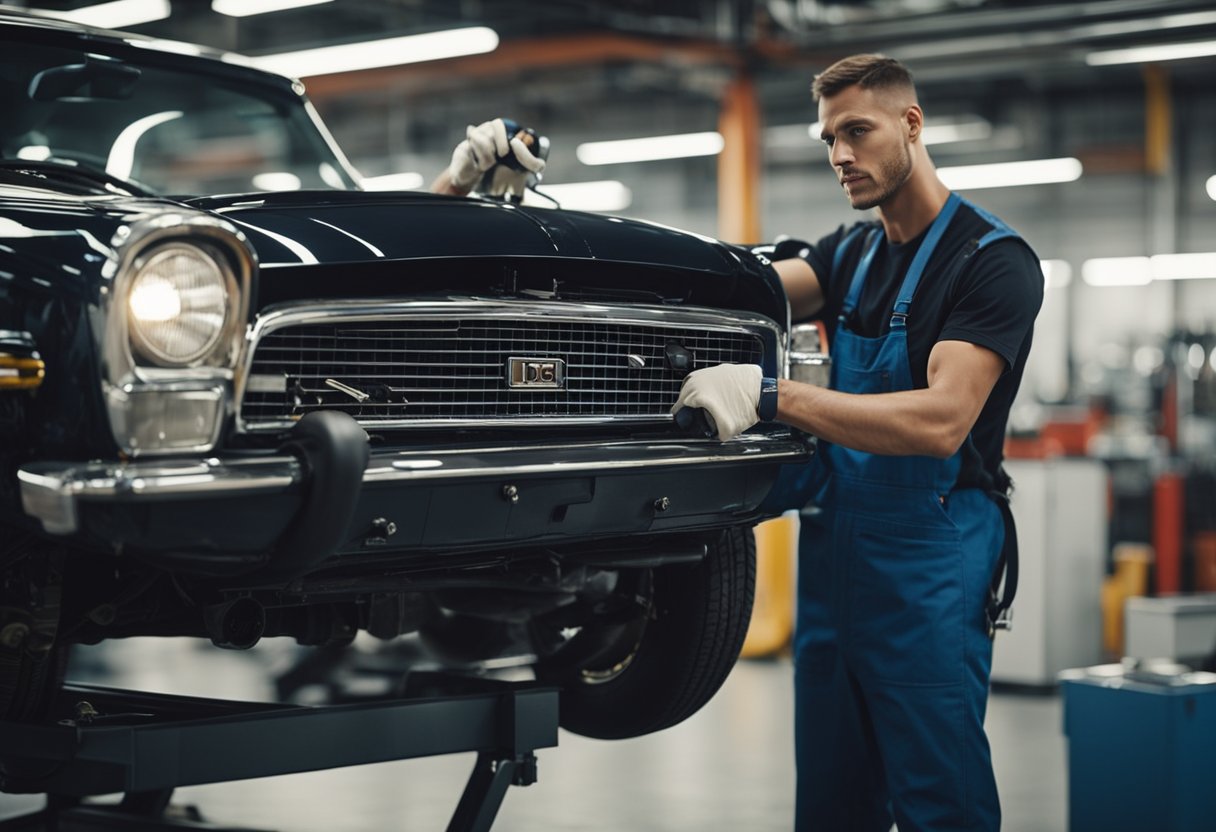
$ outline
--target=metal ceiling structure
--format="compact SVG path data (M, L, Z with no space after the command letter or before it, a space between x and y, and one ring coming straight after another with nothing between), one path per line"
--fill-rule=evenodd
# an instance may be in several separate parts
M1089 171L1132 174L1154 169L1151 136L1168 131L1170 92L1180 107L1205 108L1216 79L1216 58L1174 61L1157 71L1139 65L1089 66L1089 52L1168 42L1216 40L1216 3L1211 0L777 0L341 0L236 18L215 12L209 0L171 0L169 17L127 29L153 37L186 41L254 56L474 25L493 27L500 38L498 48L487 54L305 78L310 95L363 173L439 170L467 123L500 114L543 127L555 143L549 171L552 181L578 181L605 174L574 163L572 150L579 142L671 132L732 129L747 120L736 105L748 101L758 122L791 133L786 147L767 141L762 164L772 171L827 169L804 128L815 116L808 89L811 75L837 58L859 51L882 51L910 64L930 116L976 116L993 125L991 139L934 149L948 163L967 164L1038 155L1077 155ZM714 163L698 158L634 173L639 210L661 219L698 224L688 206L713 205ZM11 5L54 11L83 10L99 0L6 0ZM743 78L755 92L731 97ZM738 197L717 194L720 206ZM745 153L746 170L758 163Z
M171 14L162 20L128 28L158 38L193 42L253 56L473 25L489 26L499 34L500 45L492 54L306 79L311 96L321 105L367 97L424 105L439 124L451 119L444 98L459 96L472 109L482 95L493 110L507 91L528 118L580 118L571 103L631 101L639 112L705 102L716 105L733 79L743 72L759 83L765 108L807 108L809 76L836 58L858 51L883 51L912 65L923 94L946 101L969 101L968 110L1018 91L1125 88L1140 94L1144 88L1138 66L1090 68L1084 60L1089 51L1164 42L1216 39L1216 4L1210 0L845 0L515 0L338 0L241 18L213 12L210 0L170 0ZM1213 79L1211 60L1171 62L1173 83L1210 85ZM77 10L98 4L96 0L7 0L13 6L54 11Z
M252 55L476 24L493 27L505 43L603 32L670 43L717 44L759 64L797 60L820 61L826 56L857 51L886 51L942 67L998 63L1014 55L1029 63L1066 61L1073 50L1216 37L1216 4L1199 0L1091 0L1087 2L1051 2L1047 0L682 0L593 2L576 0L341 0L265 14L236 18L213 12L208 0L171 0L172 14L164 20L132 27L133 31L164 38L192 41ZM97 0L9 1L13 6L66 12L96 5Z

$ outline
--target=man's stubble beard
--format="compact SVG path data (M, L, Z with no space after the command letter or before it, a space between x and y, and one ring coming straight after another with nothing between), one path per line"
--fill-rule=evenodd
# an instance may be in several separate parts
M907 144L901 146L902 154L884 161L880 167L881 181L884 185L882 191L876 196L859 203L855 203L852 207L856 210L868 210L882 205L896 193L911 176L912 168L911 154ZM872 177L871 181L879 182Z

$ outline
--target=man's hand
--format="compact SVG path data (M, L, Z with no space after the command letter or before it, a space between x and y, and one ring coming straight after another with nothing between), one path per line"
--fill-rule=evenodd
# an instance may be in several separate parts
M546 161L535 156L527 147L519 135L508 138L503 120L497 118L476 126L468 125L465 139L456 146L448 170L448 178L451 188L457 192L466 193L476 186L481 176L503 158L513 156L525 170L519 171L513 170L505 165L500 165L487 192L492 195L501 196L509 191L522 195L529 175L543 171Z
M466 130L466 138L455 147L449 169L449 176L452 186L463 189L471 189L481 175L496 163L499 157L505 156L510 150L504 124L500 117L476 126L469 125Z
M536 157L525 143L524 138L532 139L522 131L510 139L509 144L512 154L523 170L519 170L506 164L500 164L494 169L491 180L485 192L489 195L499 197L512 195L522 200L530 175L542 173L546 165L546 160Z
M703 408L716 427L718 439L725 440L734 437L758 422L757 406L760 398L762 371L758 365L722 364L692 372L685 378L678 400L671 410L673 414L684 407Z

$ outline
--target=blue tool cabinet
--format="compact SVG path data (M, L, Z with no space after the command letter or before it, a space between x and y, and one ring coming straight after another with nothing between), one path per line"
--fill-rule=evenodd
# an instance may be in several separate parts
M1069 832L1213 832L1216 828L1216 674L1175 672L1163 674L1135 673L1115 664L1061 673L1064 731L1068 740Z

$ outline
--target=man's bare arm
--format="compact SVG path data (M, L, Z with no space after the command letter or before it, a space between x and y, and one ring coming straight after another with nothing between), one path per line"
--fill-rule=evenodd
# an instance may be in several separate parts
M433 193L460 196L466 196L472 191L472 183L466 187L458 187L453 183L449 169L444 169L431 184L429 190Z
M929 355L927 389L877 394L849 394L782 379L779 384L777 419L833 443L864 452L887 455L926 455L946 459L962 445L977 419L995 383L1007 366L1004 359L991 350L963 341L938 341Z
M773 266L780 278L791 307L791 318L796 321L811 317L824 306L824 295L819 279L807 261L801 258L793 258L773 262Z

